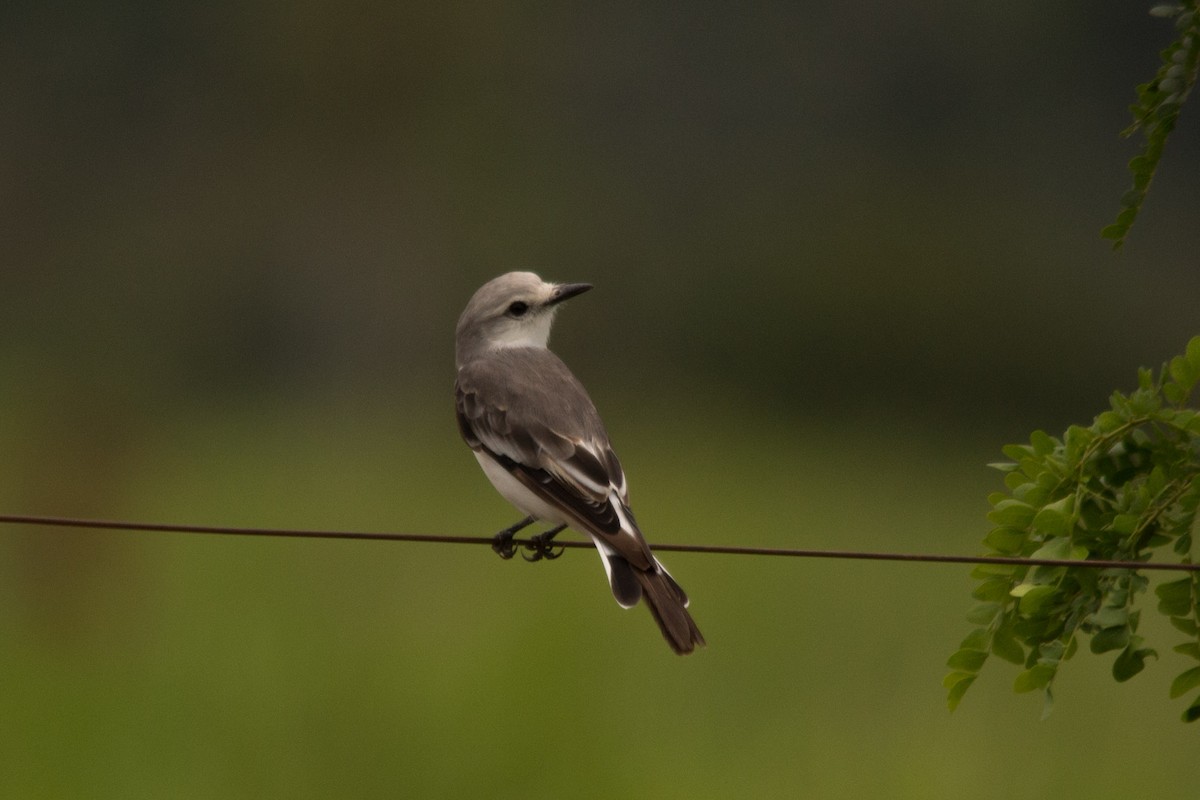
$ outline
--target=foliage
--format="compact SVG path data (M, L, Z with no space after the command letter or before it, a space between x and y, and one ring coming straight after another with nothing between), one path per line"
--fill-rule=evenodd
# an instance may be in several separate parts
M1156 16L1174 18L1178 37L1161 53L1162 63L1154 79L1137 87L1137 102L1130 107L1134 123L1121 134L1128 137L1140 129L1145 139L1142 151L1128 163L1134 184L1122 197L1122 209L1114 222L1103 229L1100 236L1113 240L1113 249L1120 249L1139 212L1157 168L1168 136L1174 128L1182 106L1196 82L1200 55L1200 15L1197 8L1197 0L1186 0L1180 4L1155 6L1150 12Z
M992 555L1045 559L1145 561L1168 546L1184 565L1192 563L1194 525L1200 500L1200 412L1185 407L1200 377L1200 339L1199 335L1157 375L1140 369L1137 389L1130 394L1113 393L1110 410L1097 415L1090 426L1070 426L1061 439L1036 430L1028 444L1010 445L1002 450L1013 461L994 465L1005 473L1006 492L993 493L988 518L996 526L984 540ZM1137 632L1141 613L1136 601L1150 583L1138 570L1012 565L979 565L971 574L980 582L972 594L980 602L966 617L976 626L947 662L953 671L943 680L953 710L991 655L1024 667L1013 684L1016 692L1043 690L1047 714L1052 704L1052 686L1061 663L1076 654L1084 637L1093 654L1116 652L1111 671L1116 681L1125 681L1142 671L1148 658L1158 656ZM1174 650L1199 662L1176 678L1169 691L1174 698L1200 687L1200 572L1189 572L1187 577L1158 585L1158 608L1187 639ZM1200 718L1199 697L1182 713L1185 722Z

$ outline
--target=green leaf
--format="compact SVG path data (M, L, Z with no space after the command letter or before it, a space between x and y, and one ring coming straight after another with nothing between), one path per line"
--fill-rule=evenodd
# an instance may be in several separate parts
M1163 396L1170 405L1182 405L1188 396L1188 392L1181 386L1173 382L1163 386Z
M1110 524L1110 528L1116 533L1127 536L1133 533L1137 528L1139 517L1135 515L1122 513L1114 516Z
M1174 646L1173 651L1200 660L1200 643L1196 642L1189 642Z
M1033 507L1018 500L1006 499L996 504L992 511L988 513L987 518L996 525L1020 529L1026 527L1033 521L1036 511Z
M1163 394L1167 401L1173 405L1182 405L1186 399L1188 392L1183 387L1176 383L1172 382L1163 386Z
M992 653L1003 660L1019 665L1024 663L1026 657L1024 649L1015 639L1010 631L1005 628L1001 628L993 635L992 644Z
M1158 610L1162 613L1174 617L1183 617L1190 616L1192 608L1191 578L1184 578L1179 580L1161 584L1154 590L1159 599Z
M1142 547L1148 549L1160 547L1171 542L1171 538L1165 535L1156 533L1142 539Z
M982 601L997 602L1004 602L1009 596L1011 583L1010 579L997 577L986 580L979 584L971 593L974 598Z
M1051 491L1057 488L1057 480L1051 473L1039 473L1036 479L1025 483L1012 492L1014 497L1037 508L1044 504Z
M1073 460L1077 460L1085 448L1095 439L1096 435L1088 428L1078 425L1070 425L1064 436L1064 441L1069 457Z
M1026 458L1034 454L1032 448L1026 445L1014 444L1010 444L1001 448L1002 453L1014 461L1020 463Z
M1162 415L1165 421L1183 430L1187 430L1189 426L1194 420L1198 412L1191 409L1184 408L1184 409L1165 410Z
M946 662L947 666L954 670L965 672L976 673L981 669L987 658L988 653L975 650L963 649L954 653Z
M1200 697L1197 697L1189 707L1182 713L1182 721L1190 723L1200 719Z
M1195 369L1200 371L1200 336L1196 336L1189 341L1186 347L1186 357Z
M1129 645L1131 633L1128 626L1106 628L1096 633L1091 639L1090 648L1092 652L1098 654L1124 648Z
M1162 465L1155 465L1147 477L1145 486L1147 491L1152 495L1156 496L1160 494L1165 490L1167 483L1166 475Z
M1073 496L1067 496L1045 506L1035 514L1032 524L1034 528L1043 532L1049 537L1067 537L1075 525L1071 507L1073 503ZM1050 556L1052 557L1067 557L1065 556Z
M1025 531L1010 527L999 527L992 530L984 540L984 543L994 551L1004 555L1019 555L1028 535Z
M1042 618L1036 619L1018 616L1012 621L1012 628L1015 636L1019 639L1031 643L1049 638L1054 635L1057 624L1055 620Z
M1129 589L1125 588L1111 589L1104 597L1105 607L1122 608L1128 605Z
M1034 431L1030 437L1030 443L1033 449L1034 455L1043 456L1050 454L1055 450L1058 444L1057 440L1052 437L1045 432L1039 429Z
M1176 698L1195 688L1200 687L1200 665L1187 670L1177 676L1173 681L1171 685L1169 694L1171 698Z
M988 649L989 633L986 628L976 628L964 638L960 645L960 649L980 651L985 651Z
M1113 248L1119 249L1123 240L1128 232L1129 226L1115 223L1102 227L1100 234L1101 238L1112 240L1117 240Z
M1037 565L1031 570L1026 580L1035 585L1059 585L1062 577L1066 574L1066 567L1042 565Z
M1115 680L1119 682L1127 681L1144 669L1146 656L1157 656L1154 650L1146 649L1136 649L1131 646L1125 648L1114 661L1112 668L1112 673Z
M1044 688L1049 685L1055 674L1056 668L1049 665L1039 664L1020 673L1014 681L1014 692L1023 693Z
M1180 387L1186 391L1191 389L1196 382L1200 370L1193 368L1188 359L1184 356L1176 356L1170 361L1169 371L1172 378Z
M1089 616L1088 621L1097 626L1104 629L1116 627L1122 627L1128 624L1129 620L1129 613L1127 608L1123 607L1116 607L1106 606Z
M1064 536L1057 536L1047 540L1036 550L1029 557L1032 559L1063 559L1067 558L1070 550L1070 539Z
M1016 471L1007 471L1004 477L1004 484L1016 499L1023 500L1028 487L1032 485L1027 476L1022 472ZM1013 464L1014 470L1016 469L1017 465ZM997 493L1003 496L1004 493Z
M1172 625L1179 630L1189 636L1195 636L1200 634L1200 626L1190 618L1186 617L1170 617L1169 620Z
M1048 612L1057 599L1058 591L1054 586L1033 586L1019 595L1019 609L1021 614L1030 617L1040 616Z
M952 675L962 676L953 683L948 688L947 704L950 711L954 711L958 706L962 698L966 691L978 676L964 673L952 673Z
M1143 192L1136 188L1128 190L1122 197L1121 201L1123 205L1127 207L1131 206L1135 206L1143 201Z
M996 603L982 603L972 608L968 613L966 617L967 621L977 625L987 625L994 619L1001 610L1001 606Z
M1194 434L1200 434L1200 413L1187 409L1176 411L1174 422L1175 425L1188 432Z
M1150 16L1165 18L1172 18L1179 14L1182 9L1178 4L1171 5L1165 4L1160 4L1152 7L1149 11Z
M1054 640L1041 643L1038 647L1038 662L1050 664L1061 662L1065 648L1065 644L1060 640Z
M1161 158L1167 137L1173 129L1180 110L1180 104L1190 90L1196 78L1194 54L1191 58L1191 69L1176 70L1184 64L1175 62L1176 54L1184 50L1183 62L1187 62L1190 52L1195 47L1193 26L1195 19L1195 2L1191 0L1185 5L1160 4L1153 7L1152 14L1175 19L1175 26L1181 35L1161 55L1163 61L1152 81L1137 86L1137 102L1129 108L1134 121L1121 135L1127 136L1140 129L1144 137L1142 152L1128 163L1133 179L1133 192L1122 199L1122 209L1113 225L1104 229L1102 235L1114 239L1114 249L1119 249L1145 199L1145 195Z
M1046 541L1043 545L1028 557L1033 560L1042 559L1069 560L1067 559L1082 560L1087 558L1088 550L1080 545L1073 545L1069 537L1055 537Z
M944 676L942 680L942 684L944 688L949 689L959 682L966 679L972 679L978 676L974 673L969 673L958 671L953 671Z

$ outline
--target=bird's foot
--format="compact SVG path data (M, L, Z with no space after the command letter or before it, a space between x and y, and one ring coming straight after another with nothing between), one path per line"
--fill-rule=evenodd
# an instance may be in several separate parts
M526 517L525 519L497 533L493 538L491 547L495 553L505 560L511 559L516 554L517 549L513 542L514 537L516 533L534 522L533 517Z
M544 559L549 560L558 559L566 549L560 546L556 551L551 542L555 536L568 526L564 524L532 537L525 547L530 554L522 553L522 557L529 562L533 562Z

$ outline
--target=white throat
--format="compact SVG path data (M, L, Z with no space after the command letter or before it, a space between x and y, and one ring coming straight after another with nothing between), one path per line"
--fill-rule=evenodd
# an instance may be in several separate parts
M553 311L546 311L531 318L507 325L497 331L495 336L490 339L489 344L492 348L529 347L546 348L554 316Z

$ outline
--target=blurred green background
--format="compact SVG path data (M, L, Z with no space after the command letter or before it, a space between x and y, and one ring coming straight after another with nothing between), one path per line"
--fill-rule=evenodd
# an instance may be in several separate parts
M516 520L459 440L452 414L453 323L477 285L511 268L598 286L561 313L554 346L591 389L629 473L635 509L652 541L977 553L1001 444L1089 419L1140 365L1158 365L1200 330L1199 124L1187 109L1129 245L1115 257L1097 233L1116 214L1136 142L1119 140L1135 84L1149 79L1172 30L1138 2L829 5L248 3L7 4L0 15L0 512L197 523L486 535ZM1081 655L1061 673L1054 715L1039 723L1040 698L1010 694L1015 667L991 663L953 716L944 709L944 661L965 633L972 583L964 567L678 555L668 558L710 646L687 660L673 657L644 610L619 611L595 556L578 550L551 564L502 563L485 548L1 528L0 543L0 796L17 798L466 797L1195 797L1197 734L1165 694L1180 665L1171 631L1150 627L1163 658L1128 685L1111 682L1108 659Z

